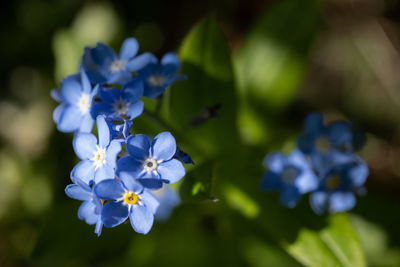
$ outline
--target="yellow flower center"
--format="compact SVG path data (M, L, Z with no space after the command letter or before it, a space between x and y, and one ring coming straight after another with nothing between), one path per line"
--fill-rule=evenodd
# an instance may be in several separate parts
M341 181L341 177L340 176L336 174L337 175L333 175L328 178L325 183L326 188L333 190L337 189L340 185Z
M137 203L139 200L139 196L133 192L132 191L128 191L124 193L123 198L124 202L130 205L132 205L137 204Z
M318 137L315 141L315 146L316 150L320 151L321 152L326 152L330 149L331 145L330 141L327 138L323 137Z

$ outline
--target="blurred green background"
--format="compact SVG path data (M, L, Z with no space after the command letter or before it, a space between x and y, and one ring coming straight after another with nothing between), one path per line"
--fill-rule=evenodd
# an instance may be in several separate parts
M255 0L193 1L93 1L59 0L48 1L20 0L8 2L1 8L0 119L0 266L335 266L400 266L400 0L293 0L259 1ZM134 122L134 133L154 134L164 130L172 130L178 142L197 164L187 168L187 174L178 188L183 201L166 223L156 223L147 236L136 234L128 223L112 229L105 229L99 239L93 232L93 228L77 218L79 202L68 198L63 191L69 182L69 172L77 161L71 145L73 135L57 132L51 117L56 103L49 97L50 89L58 87L62 78L77 71L84 47L103 41L118 50L123 40L132 36L138 39L141 52L148 51L160 56L169 51L178 51L182 61L182 72L190 78L171 87L163 99L160 118L142 116ZM337 119L351 120L359 129L367 133L368 141L360 154L368 163L371 172L366 185L368 194L359 198L356 208L349 213L330 216L315 216L310 209L306 196L294 210L280 207L277 194L260 192L258 186L263 171L262 159L269 152L277 150L288 151L294 147L296 137L301 133L303 119L309 111L322 111L329 121ZM189 123L214 105L220 105L217 115L197 127ZM146 107L151 110L155 103L146 100Z

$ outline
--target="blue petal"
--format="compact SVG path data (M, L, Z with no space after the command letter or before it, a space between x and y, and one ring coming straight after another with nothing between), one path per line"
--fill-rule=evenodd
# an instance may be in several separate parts
M179 70L180 66L180 61L176 53L170 52L164 55L161 60L161 64L165 66L163 67L168 67L168 72L171 74L175 73Z
M279 189L281 186L280 176L273 172L269 171L263 175L260 186L262 190L272 191L275 190Z
M64 110L67 106L65 104L61 104L59 105L54 109L53 114L53 121L57 124L58 124L61 116L64 111Z
M146 83L145 87L144 88L144 93L143 95L148 98L154 98L164 93L166 89L166 87L164 86L152 86Z
M283 205L287 207L291 208L295 206L299 200L301 195L296 187L292 186L283 187L280 195L280 200Z
M125 156L125 157L120 158L117 163L117 169L116 173L119 178L123 180L124 179L136 179L140 178L141 175L143 170L142 165L142 163L133 157L129 156Z
M314 212L318 214L322 214L326 209L328 205L329 197L329 196L327 193L323 192L315 192L310 195L310 205Z
M140 178L136 180L141 183L143 187L153 190L155 190L160 189L163 185L163 180L159 178Z
M62 99L68 103L72 105L76 105L79 101L80 98L82 94L82 88L79 80L78 80L74 78L67 78L62 82L60 91Z
M140 134L136 134L138 135L133 135L129 137L128 136L127 143L127 147L126 147L129 154L139 160L143 160L149 156L150 144L150 142L147 136Z
M303 135L298 138L297 143L298 148L304 153L306 154L310 154L314 149L314 144L315 138L307 135Z
M114 88L108 89L102 88L99 93L101 100L105 101L106 102L113 103L118 100L122 97L122 91L118 89Z
M60 103L61 102L63 102L63 97L62 99L61 91L58 89L52 89L50 93L51 97L56 101Z
M95 209L96 209L96 205L91 201L86 201L82 203L78 211L78 218L85 221L87 224L91 225L96 224L97 220L98 220L99 214L96 214Z
M76 184L69 184L65 189L65 193L66 193L68 197L79 200L84 201L90 200L91 198L91 191L88 191L84 189L80 186Z
M130 71L137 71L143 68L150 63L157 63L158 61L156 57L153 54L149 53L144 53L136 57L129 61L128 62L126 65L126 69Z
M134 38L127 38L123 43L121 48L120 55L120 59L128 59L136 55L138 51L139 47L139 45L136 39Z
M86 160L91 159L94 155L95 151L97 151L96 144L97 146L97 139L93 134L87 133L78 133L74 136L73 143L73 148L77 156L82 160Z
M295 185L298 189L301 194L305 194L306 193L314 190L317 189L318 185L318 180L317 178L312 171L307 171L300 174L300 175L295 181Z
M136 118L142 114L143 113L144 105L143 101L138 101L138 102L131 104L128 109L126 113L129 117L131 120Z
M95 172L95 174L94 179L96 183L98 183L102 181L107 179L111 179L115 178L115 172L114 168L113 168L107 164L106 164L101 167L98 168Z
M175 159L171 159L171 160L163 162L164 163L159 164L157 170L163 180L167 180L170 184L174 183L180 180L185 174L185 169L180 161L179 161Z
M329 210L331 213L348 211L348 210L352 209L355 205L356 201L354 194L351 192L336 192L331 195L330 200Z
M95 233L99 236L101 235L103 223L101 217L102 216L98 216L98 219L96 223L95 229Z
M349 177L352 181L352 185L355 187L358 187L363 186L369 174L369 172L368 167L366 163L360 159L360 163L353 167L349 171Z
M97 117L100 115L103 115L107 117L110 117L110 115L114 113L114 109L112 105L111 105L107 102L98 102L100 103L95 103L91 108L91 115L96 118ZM111 118L107 118L109 119Z
M126 189L127 189L136 193L142 193L143 189L143 186L138 182L134 179L127 177L122 177L121 180L123 183Z
M75 178L78 178L88 184L90 183L90 181L94 180L95 168L95 167L92 161L88 160L84 160L84 161L79 162L73 169L71 172L71 178L73 182Z
M94 186L94 191L97 196L101 199L114 201L122 197L122 196L125 191L125 190L121 182L115 179L108 179L100 182Z
M57 129L62 132L72 132L79 128L81 123L83 119L83 117L77 107L73 106L67 106L61 114L59 120L59 122L57 126Z
M176 151L176 143L175 139L171 134L170 132L162 132L155 137L151 148L151 152L152 156L159 160L165 161L171 159L174 155Z
M111 48L104 44L99 42L95 48L91 48L90 50L92 58L95 63L100 66L108 65L117 58L114 51Z
M146 190L141 194L141 199L152 214L155 214L160 204L159 200L151 193Z
M335 147L340 147L340 148L345 150L346 151L351 151L352 149L352 132L348 123L342 121L338 121L333 123L328 126L328 131L329 139Z
M122 85L126 83L131 79L132 75L131 73L125 70L121 70L121 71L113 73L107 77L107 83L110 84L117 84Z
M84 132L88 133L91 132L92 129L94 124L94 121L90 113L88 112L83 116L79 129L80 132Z
M151 229L153 224L154 218L154 217L152 213L148 208L144 206L136 205L131 210L130 216L129 214L131 224L134 230L138 233L147 234Z
M99 145L100 147L104 148L109 145L110 141L110 130L105 120L104 116L101 115L96 118L97 128L98 129Z
M308 135L309 134L310 134L314 136L319 135L319 134L322 130L324 126L323 125L323 118L322 114L318 113L310 113L306 118L305 120L304 127Z
M104 226L109 227L114 227L122 223L127 219L129 215L129 211L128 206L122 205L122 203L120 202L108 202L104 207L101 214L102 219Z
M140 79L135 79L125 85L123 89L123 91L124 99L130 100L128 101L130 102L135 102L139 100L143 95L143 90L144 85L142 80Z
M117 157L122 148L120 143L116 140L112 140L106 151L106 159L107 163L110 167L114 168L116 167L116 163Z
M81 78L82 90L83 92L88 94L90 93L92 88L89 80L88 77L85 72L83 68L82 67L80 68Z
M285 156L280 153L269 153L265 158L263 164L264 162L264 165L267 169L277 173L280 173L283 169L284 166L286 162L286 160Z

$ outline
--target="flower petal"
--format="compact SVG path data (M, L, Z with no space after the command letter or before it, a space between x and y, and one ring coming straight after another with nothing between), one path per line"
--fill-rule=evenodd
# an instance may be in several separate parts
M176 151L176 143L175 139L170 132L162 132L155 137L152 144L151 149L152 156L154 157L158 160L166 161L172 158L174 155Z
M131 224L134 230L138 233L147 234L151 229L153 224L154 218L154 217L150 209L145 206L135 205L131 210L131 212L129 216Z
M138 135L133 135L127 138L127 150L130 155L138 160L143 160L149 156L150 144L150 142L147 136L140 134L136 134Z
M141 175L143 170L142 163L133 157L129 156L125 156L125 157L120 158L117 163L117 167L116 174L121 180L128 179L136 179L140 178Z
M260 186L262 190L271 191L279 189L281 185L280 176L273 172L269 171L263 175Z
M99 145L100 147L104 148L109 145L110 141L110 130L107 124L104 116L100 115L96 118L97 128L98 129Z
M63 100L67 102L68 104L75 105L77 104L81 96L82 92L82 88L79 77L79 76L75 75L77 74L69 76L62 81L60 90L60 94Z
M280 202L287 207L292 208L296 205L299 200L301 195L300 194L297 188L293 186L287 186L283 188L280 195Z
M57 129L62 132L72 132L76 130L80 127L83 117L78 108L74 106L66 106L64 110L61 114L59 118L59 122L57 126Z
M104 44L99 42L95 48L90 48L90 51L92 59L93 59L94 63L100 66L108 65L117 58L115 52L108 46Z
M89 182L93 180L94 180L95 168L95 166L92 161L88 160L84 160L84 161L79 162L73 169L71 172L71 178L73 182L75 178L78 178L85 182L87 184L91 183Z
M95 209L96 211L96 205L91 201L86 201L82 203L78 211L78 218L85 221L87 224L92 225L96 223L98 219L99 215L100 214L96 214Z
M70 184L65 188L65 192L68 197L79 200L84 201L90 200L91 198L91 192L84 189L80 186L76 184Z
M314 212L318 214L322 214L326 209L328 205L329 196L327 193L323 192L315 192L310 195L310 205Z
M122 196L125 191L125 190L121 182L115 179L107 179L100 182L94 186L94 191L97 196L101 199L114 201L122 197Z
M153 54L149 53L144 53L136 57L129 61L128 62L126 65L126 69L130 71L137 71L145 67L147 64L152 63L157 63L158 61L156 57Z
M104 226L108 227L108 228L117 226L118 225L122 223L127 219L129 215L129 211L128 206L122 205L122 203L120 202L108 202L104 207L101 214L102 219Z
M324 126L323 125L323 118L322 114L318 113L312 113L308 115L305 120L304 127L307 133L308 134L312 134L310 135L315 136L319 134L322 130Z
M139 47L139 45L136 39L134 38L127 38L123 43L120 52L120 59L128 59L136 55L138 51Z
M122 148L120 143L116 140L112 140L106 151L106 159L107 163L110 167L114 168L116 167L116 163L117 157Z
M88 133L91 132L92 129L94 124L94 121L90 113L88 112L83 116L79 129L80 132L84 132Z
M151 213L154 214L155 214L160 204L159 200L151 193L146 190L141 194L141 199L144 203L149 210L150 208Z
M142 114L143 113L144 105L143 101L139 101L130 105L126 113L129 117L131 120L136 118Z
M185 174L185 169L180 161L179 161L175 159L171 159L173 160L166 161L162 163L158 166L157 170L160 175L161 179L166 180L171 184L176 182L180 180Z
M73 148L77 156L82 160L87 160L92 158L96 150L97 140L97 139L93 134L89 133L78 133L74 136L73 143Z
M81 78L81 82L82 90L83 92L88 94L90 93L92 88L89 80L87 75L82 67L80 69Z
M121 179L126 189L127 189L136 193L142 193L143 189L143 186L138 182L136 180L126 176L123 176Z
M331 195L329 202L330 203L329 207L329 210L331 213L348 211L354 207L356 202L356 198L352 192L336 192Z
M264 165L267 169L277 173L280 173L283 169L284 166L286 162L286 160L285 156L280 153L269 153L265 158L263 164L264 162Z
M164 65L162 66L168 68L168 73L171 74L175 73L179 70L180 66L180 61L176 53L170 52L164 55L161 60L161 64Z

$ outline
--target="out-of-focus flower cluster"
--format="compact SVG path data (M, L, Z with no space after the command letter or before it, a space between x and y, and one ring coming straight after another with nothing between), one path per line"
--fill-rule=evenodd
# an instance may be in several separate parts
M310 193L310 206L316 213L321 214L326 211L330 213L343 212L352 209L356 203L355 193L362 194L365 190L363 186L369 173L367 164L353 152L362 145L364 136L355 133L347 122L341 121L336 121L326 125L321 114L312 112L305 120L305 133L298 138L297 147L290 155L284 155L280 153L271 153L266 156L264 164L268 171L264 175L261 182L261 188L268 191L275 190L280 191L280 202L287 207L294 207L298 202L303 194Z
M162 132L151 140L145 135L132 133L133 120L142 114L144 107L142 97L153 98L161 96L172 83L186 77L177 73L180 67L180 61L175 53L166 53L160 61L150 53L137 54L139 46L135 38L128 38L123 42L119 56L107 45L99 43L93 48L85 48L79 73L66 77L61 83L61 89L52 90L52 96L59 104L53 113L53 118L60 132L74 132L73 149L81 161L71 171L72 184L68 185L65 190L69 197L83 201L78 211L78 217L91 225L95 225L95 232L100 236L103 226L114 227L129 219L134 230L145 235L152 228L154 217L165 220L174 207L180 203L179 196L169 185L178 181L186 174L182 163L193 163L189 155L179 149L173 136L168 132ZM92 132L95 120L97 128L97 138Z

